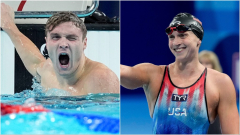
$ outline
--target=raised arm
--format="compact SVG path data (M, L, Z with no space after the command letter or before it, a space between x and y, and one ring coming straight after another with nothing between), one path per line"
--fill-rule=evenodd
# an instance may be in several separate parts
M219 82L220 95L220 99L219 103L218 112L220 120L222 131L223 134L239 134L239 116L236 103L236 94L234 86L230 78L226 75L221 79L221 82Z
M37 74L36 69L45 61L47 61L45 59L33 42L20 32L14 22L14 12L12 8L7 5L3 3L1 3L1 23L0 27L8 34L14 45L17 51L27 70L34 76L38 75Z
M154 65L147 63L141 63L143 64L139 64L133 67L122 65L120 67L120 81L122 86L127 88L130 89L134 89L140 87L141 87L145 84L149 84L150 80L150 74L152 69Z

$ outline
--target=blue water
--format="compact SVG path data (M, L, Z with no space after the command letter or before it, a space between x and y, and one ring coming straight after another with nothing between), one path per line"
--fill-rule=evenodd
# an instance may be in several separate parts
M22 105L26 106L37 105L41 105L46 108L52 112L42 112L10 114L1 116L1 134L78 134L82 133L87 134L119 134L119 123L120 99L119 94L102 93L96 94L91 94L80 96L46 96L48 95L42 92L41 86L35 82L34 82L32 86L33 90L25 90L19 93L12 95L1 95L1 103L4 103L14 105ZM52 89L52 93L48 94L49 95L54 95L53 93L58 93L58 94L66 95L66 93L60 93L63 91L56 89Z

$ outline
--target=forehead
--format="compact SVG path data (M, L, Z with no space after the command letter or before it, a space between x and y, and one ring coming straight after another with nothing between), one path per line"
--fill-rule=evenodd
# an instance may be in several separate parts
M81 29L77 27L71 22L65 22L63 23L62 23L56 26L52 31L48 32L48 34L54 33L68 35L82 35L82 33Z
M195 34L191 31L187 31L183 33L179 33L180 32L174 31L173 32L171 35L168 36L174 35L172 36L176 36L180 34L184 34L184 33L187 34L188 34L188 36L192 37L196 37L197 38Z

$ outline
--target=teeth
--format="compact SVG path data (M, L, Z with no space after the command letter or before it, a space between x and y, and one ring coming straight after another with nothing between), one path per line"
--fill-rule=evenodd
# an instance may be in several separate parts
M179 48L180 49L174 49L178 52L182 51L183 50Z
M67 53L61 53L61 55L67 55Z

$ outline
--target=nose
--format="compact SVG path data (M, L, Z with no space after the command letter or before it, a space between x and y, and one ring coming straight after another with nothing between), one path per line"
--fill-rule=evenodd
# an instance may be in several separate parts
M181 45L182 41L180 38L176 37L172 42L174 46L179 45Z
M69 48L69 46L66 40L66 39L63 38L60 42L60 46L59 44L60 49L65 49Z
M61 44L60 47L62 49L67 49L68 47L69 46L65 44Z

